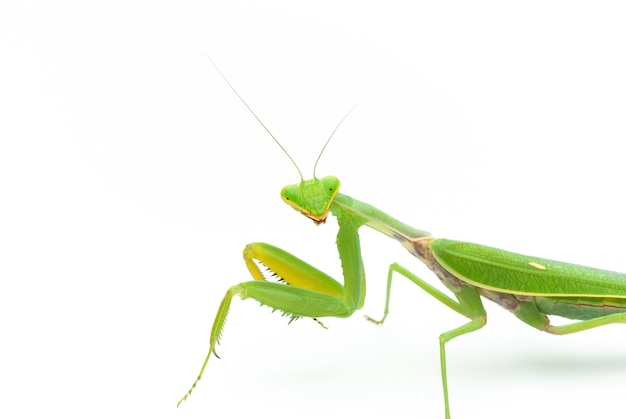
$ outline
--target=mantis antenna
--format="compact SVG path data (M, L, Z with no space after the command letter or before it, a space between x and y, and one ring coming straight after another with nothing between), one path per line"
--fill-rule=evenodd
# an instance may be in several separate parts
M231 89L246 107L259 123L287 156L291 161L297 170L301 178L301 181L304 181L303 176L298 166L290 155L286 150L251 108L233 86L215 63L210 56L206 55L212 64L220 75L225 81Z
M313 178L316 178L315 174L317 165L318 165L320 159L327 146L331 140L338 129L344 121L355 109L362 102L357 102L345 115L339 122L334 129L325 143L320 152L315 163L313 170Z
M231 89L270 136L287 156L293 164L301 177L301 181L304 181L303 176L298 166L291 156L257 115L242 97L222 72L217 65L207 53L207 57L220 75ZM315 178L316 169L319 162L324 151L338 129L347 118L358 106L362 102L358 102L348 111L335 127L326 141L319 154L315 162L313 170L313 178Z

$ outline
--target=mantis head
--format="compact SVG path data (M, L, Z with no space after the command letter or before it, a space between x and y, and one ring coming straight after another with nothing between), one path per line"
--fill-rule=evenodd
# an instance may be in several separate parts
M325 223L327 217L332 203L339 190L340 182L335 176L329 176L319 179L315 177L315 170L324 151L335 133L341 124L356 107L358 104L351 108L336 126L325 143L315 163L313 170L313 179L305 181L300 170L294 160L233 86L217 66L209 56L209 59L217 71L236 95L259 123L282 150L296 168L302 181L298 184L294 184L286 186L282 189L281 194L283 201L310 219L317 225Z
M289 185L284 187L281 192L281 197L284 202L313 221L317 225L325 223L331 205L339 190L340 183L338 178L332 176L328 176L320 179L303 180L298 184Z

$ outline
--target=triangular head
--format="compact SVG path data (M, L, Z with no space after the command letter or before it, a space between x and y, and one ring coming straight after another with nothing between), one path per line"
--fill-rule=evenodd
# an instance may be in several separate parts
M339 179L333 176L329 176L319 179L303 180L298 184L289 185L284 187L281 192L281 197L284 202L313 221L317 225L325 222L332 203L339 190L340 184Z

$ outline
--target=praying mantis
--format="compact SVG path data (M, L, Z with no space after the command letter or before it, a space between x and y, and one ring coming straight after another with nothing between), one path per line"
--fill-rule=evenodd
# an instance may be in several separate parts
M337 235L337 248L343 272L343 284L320 270L282 249L266 243L251 243L244 248L243 257L253 280L236 284L228 289L218 309L210 335L210 347L200 371L189 391L179 401L178 406L192 393L202 376L212 354L219 358L216 351L233 297L251 298L294 319L302 317L311 318L321 324L320 317L349 317L363 306L365 298L365 276L358 229L365 226L395 240L432 271L450 293L443 292L396 262L388 268L385 309L381 319L366 318L374 323L382 325L388 316L392 281L395 276L406 278L438 301L466 318L466 322L455 328L444 332L439 337L440 368L446 419L450 419L450 411L446 359L446 342L485 327L487 316L481 299L490 300L514 314L518 319L538 330L557 335L566 335L613 323L626 323L626 274L518 254L478 244L433 237L430 233L410 226L371 205L340 193L340 180L333 176L315 177L315 166L336 131L351 111L337 125L324 145L313 170L313 179L305 180L292 158L211 60L216 69L237 96L293 163L300 174L301 182L283 187L280 198L288 205L318 225L324 224L329 214L336 217L339 228ZM573 320L568 324L552 325L550 315ZM269 281L272 276L279 278L278 282Z

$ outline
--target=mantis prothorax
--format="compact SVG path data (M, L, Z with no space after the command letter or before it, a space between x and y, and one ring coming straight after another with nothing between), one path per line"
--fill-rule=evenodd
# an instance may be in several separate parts
M392 278L397 274L409 280L446 306L467 318L465 323L439 336L441 374L446 418L450 418L445 349L445 344L454 338L483 328L487 317L481 299L486 298L505 308L525 323L539 330L558 335L571 334L611 323L626 323L626 274L603 270L518 254L473 243L434 238L428 232L414 228L394 218L373 206L339 193L340 181L333 175L316 179L304 180L299 169L301 182L282 188L281 196L284 202L317 224L323 224L330 212L338 220L337 246L343 270L343 284L288 252L266 243L250 243L244 249L244 261L254 280L235 285L228 289L218 310L210 335L210 348L196 381L178 404L189 396L201 378L211 354L217 355L215 349L219 341L232 298L236 295L242 299L253 298L262 304L296 318L348 317L363 306L365 295L365 279L358 230L365 225L397 241L436 275L452 295L446 294L397 263L391 263L388 272L386 301L383 318L379 320L367 319L382 325L388 314ZM286 283L269 282L259 268L259 262ZM218 69L231 88L284 152L288 154ZM550 323L551 314L576 321L557 326Z

